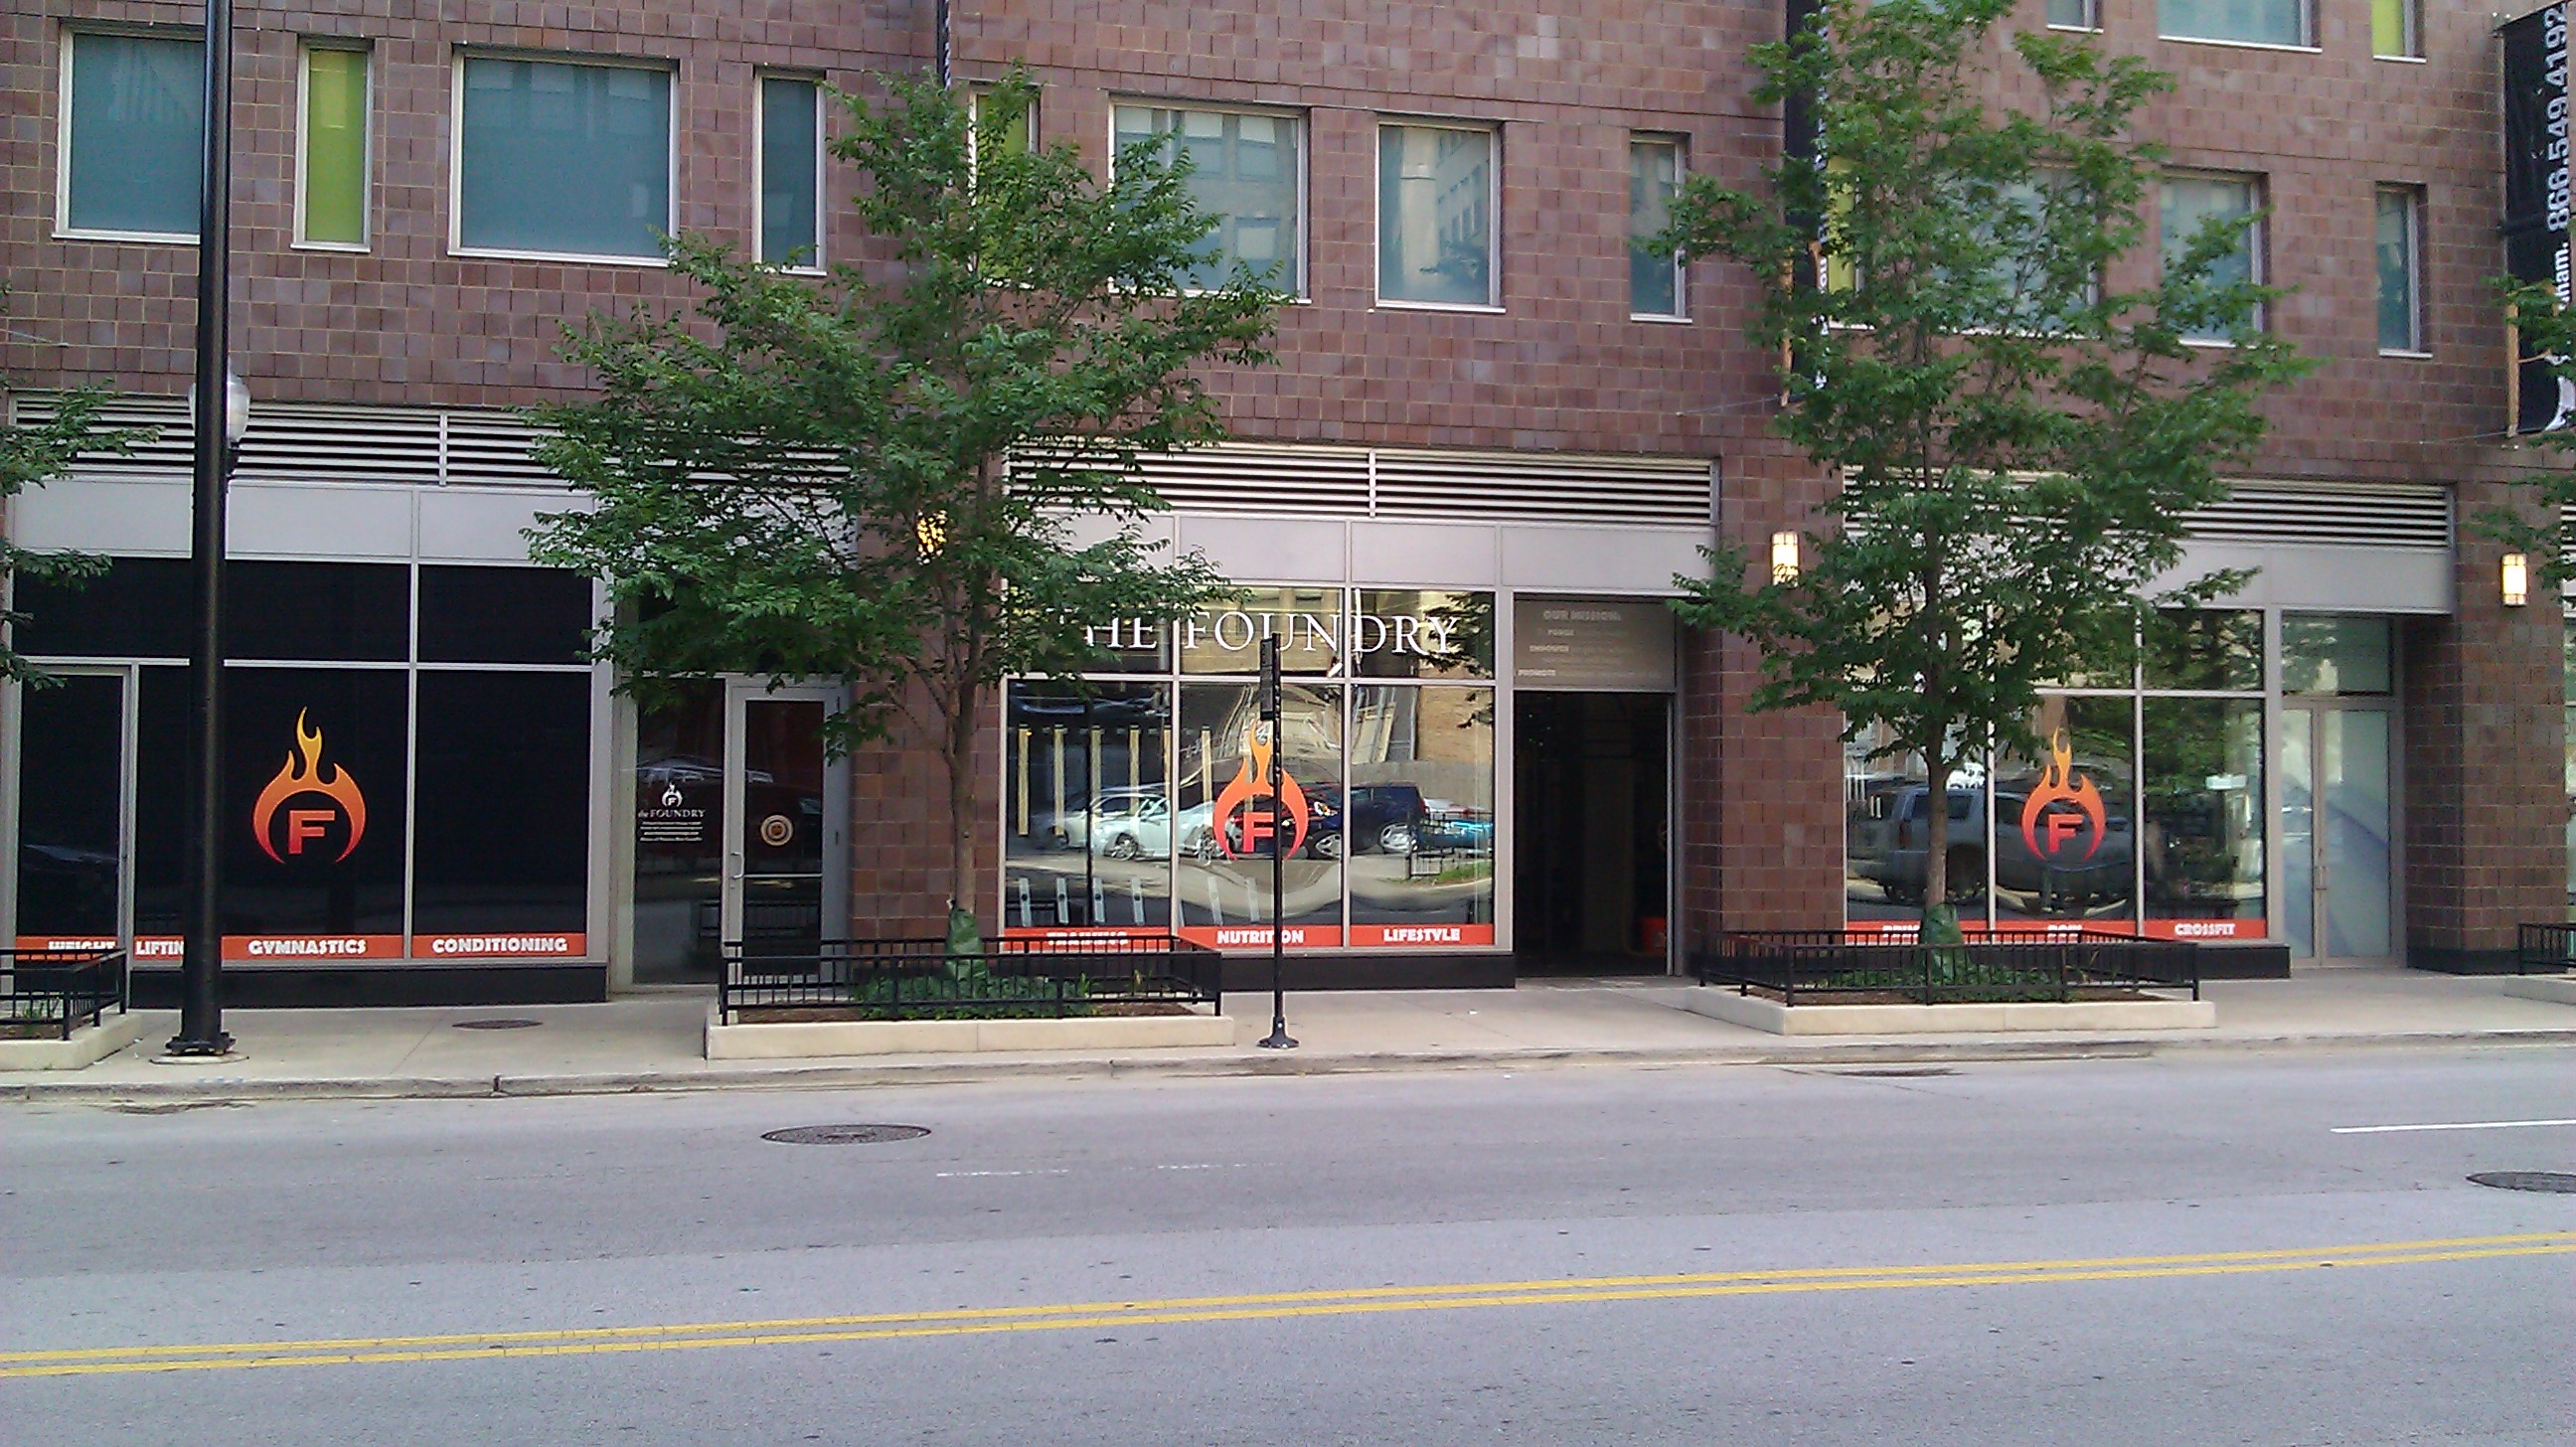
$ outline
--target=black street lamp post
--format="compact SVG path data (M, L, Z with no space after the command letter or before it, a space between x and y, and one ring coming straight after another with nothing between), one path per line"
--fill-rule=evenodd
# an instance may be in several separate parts
M1269 849L1272 859L1271 947L1274 1018L1270 1035L1257 1043L1264 1049L1295 1049L1299 1043L1287 1034L1284 1012L1284 863L1286 844L1283 777L1282 698L1280 640L1275 635L1262 639L1260 695L1260 719L1268 735L1267 804L1270 826Z
M219 986L221 939L219 909L222 788L221 637L227 484L233 445L248 422L247 393L228 368L229 168L232 0L209 0L206 7L203 148L198 246L199 264L192 419L194 444L192 577L197 629L192 655L194 696L187 796L191 833L186 857L189 894L183 937L183 996L179 1032L165 1048L173 1056L220 1056L229 1053L232 1039L221 1029Z

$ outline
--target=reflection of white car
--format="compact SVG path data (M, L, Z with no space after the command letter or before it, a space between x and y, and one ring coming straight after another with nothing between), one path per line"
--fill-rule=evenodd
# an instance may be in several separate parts
M1079 838L1068 842L1073 848L1089 842L1103 857L1122 860L1168 857L1173 835L1169 805L1159 794L1139 796L1106 796L1084 816L1074 816L1070 833L1078 830Z

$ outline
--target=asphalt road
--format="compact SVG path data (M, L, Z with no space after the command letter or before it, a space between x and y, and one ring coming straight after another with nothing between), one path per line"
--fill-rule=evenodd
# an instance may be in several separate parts
M71 1104L0 1111L0 1433L27 1443L1297 1443L2550 1444L2576 1441L2576 1198L2472 1186L2473 1170L2576 1170L2576 1126L2496 1123L2576 1118L2576 1051L2531 1050L1995 1064L1940 1070L1680 1068L408 1103L284 1103L142 1114ZM928 1136L880 1145L776 1145L761 1131L842 1121L926 1125ZM2338 1133L2387 1124L2495 1127Z

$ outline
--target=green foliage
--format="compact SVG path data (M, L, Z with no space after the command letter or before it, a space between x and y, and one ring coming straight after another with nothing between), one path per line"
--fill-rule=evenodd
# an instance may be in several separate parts
M816 279L737 259L720 243L684 236L666 243L671 266L703 289L693 315L598 317L571 333L566 356L596 371L605 391L595 402L542 409L543 461L592 495L591 508L548 516L532 534L534 558L604 577L619 608L599 647L645 699L670 680L732 670L849 681L852 705L833 722L837 745L883 736L901 721L940 751L949 779L952 908L976 902L971 825L976 743L993 695L1008 675L1066 673L1082 664L1084 628L1111 617L1179 617L1224 593L1226 584L1199 557L1162 558L1137 521L1163 505L1138 475L1136 455L1217 440L1223 428L1203 375L1211 364L1262 365L1279 295L1242 270L1213 292L1182 285L1216 219L1190 204L1185 170L1143 144L1117 156L1111 181L1097 181L1073 148L1017 145L1036 90L1017 74L973 104L926 81L888 77L882 102L845 95L832 155L863 178L855 203L873 239L869 258Z
M1048 1018L1092 1015L1090 980L1080 977L1058 980L1050 977L996 973L983 957L954 959L932 972L916 974L883 973L870 976L853 987L852 1002L872 1018L904 1020Z
M2576 541L2566 513L2576 502L2576 473L2565 465L2576 452L2576 430L2565 428L2525 435L2520 441L2549 455L2554 464L2522 478L2523 506L2486 509L2471 518L2472 526L2501 542L2506 550L2526 554L2529 586L2536 592L2553 593L2576 576L2569 551ZM2564 386L2576 382L2576 308L2561 300L2551 286L2504 280L2497 282L2497 296L2518 329L2522 353L2548 359L2552 376Z
M2171 82L2130 56L2107 56L2090 38L2022 31L1996 43L2014 0L1828 0L1812 24L1785 42L1755 47L1765 101L1808 97L1818 155L1770 167L1761 195L1694 178L1678 198L1668 242L1687 254L1743 262L1764 285L1752 334L1786 364L1775 430L1843 480L1793 579L1774 580L1732 545L1709 550L1712 577L1679 579L1687 622L1748 637L1765 655L1756 709L1825 705L1842 712L1848 739L1883 726L1891 753L1920 756L1937 800L1960 765L1994 744L2036 752L2029 722L2039 687L2076 661L2132 657L2139 609L2180 561L2183 515L2225 496L2220 469L2248 453L2265 429L2257 401L2306 365L2255 324L2267 290L2212 278L2255 219L2210 222L2145 290L2113 291L2103 283L2139 244L2160 152L2129 135L2137 109ZM2167 605L2206 602L2242 584L2220 573L2157 593ZM1927 901L1942 901L1947 810L1934 806ZM2038 108L2003 105L1999 55L2009 56ZM2185 336L2226 335L2226 347L2193 348Z
M112 397L105 389L85 388L58 394L50 417L30 425L12 425L0 406L0 503L65 474L80 454L127 454L153 435L148 429L112 428L102 425L99 418ZM13 579L75 584L104 572L108 560L97 555L29 550L0 532L0 583ZM0 632L0 679L41 686L53 680L10 647L9 635ZM0 610L0 622L13 627L28 620L22 613ZM7 315L5 285L0 285L0 317ZM5 401L7 380L0 376L0 401Z

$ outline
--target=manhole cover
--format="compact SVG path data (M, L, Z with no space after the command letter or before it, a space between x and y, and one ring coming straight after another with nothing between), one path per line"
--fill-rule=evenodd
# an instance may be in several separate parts
M494 1018L469 1020L454 1022L454 1028L470 1030L502 1030L539 1027L543 1022L534 1019L516 1018Z
M2502 1189L2549 1193L2576 1194L2576 1173L2543 1171L2500 1171L2470 1174L2467 1178L2471 1183Z
M832 1145L880 1143L918 1138L930 1133L927 1128L910 1125L888 1124L836 1124L782 1129L763 1133L763 1140L793 1144Z
M1952 1076L1958 1072L1951 1067L1928 1066L1918 1067L1863 1068L1837 1070L1833 1073L1849 1077L1874 1078L1918 1078Z

